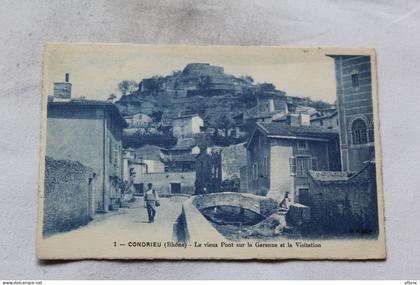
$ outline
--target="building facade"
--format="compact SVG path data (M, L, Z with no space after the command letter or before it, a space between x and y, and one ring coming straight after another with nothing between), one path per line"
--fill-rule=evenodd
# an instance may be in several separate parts
M246 165L246 149L244 143L241 144L233 145L226 147L208 147L199 154L196 159L196 194L204 194L204 187L208 193L227 191L232 192L239 192L240 184L240 168Z
M125 116L124 118L128 124L130 128L143 128L149 126L152 122L153 121L151 117L146 114L140 113L135 114L130 116Z
M287 113L287 104L286 93L282 91L271 92L262 92L257 95L257 103L256 108L257 112L256 117L257 119L262 118L267 118L271 117L274 113L283 112Z
M338 133L332 130L308 126L292 126L281 123L258 123L247 144L247 187L240 187L250 193L271 197L277 200L282 200L285 196L287 192L292 201L307 205L309 192L308 175L310 170L340 170L340 163L338 141Z
M179 138L176 145L169 149L161 148L162 156L162 160L165 166L165 172L182 172L195 171L195 164L196 160L195 158L200 152L200 148L196 145L196 141L192 138Z
M360 170L363 166L363 162L369 161L374 158L374 124L373 119L371 63L370 56L365 56L353 55L355 56L330 55L335 61L338 118L339 122L340 142L342 165L342 170L354 172Z
M95 211L108 211L112 199L117 199L120 184L123 180L122 151L122 129L127 125L116 107L111 103L102 101L84 100L69 100L65 101L60 100L48 102L47 112L46 143L46 155L57 160L66 160L77 161L93 170L96 176L97 190L94 194L94 207Z
M310 123L311 125L325 128L330 129L339 130L338 114L337 111L327 114L322 114L318 116L311 116Z
M204 121L203 120L199 115L193 114L192 115L188 115L180 116L176 118L173 119L172 124L172 131L174 136L178 138L184 138L200 132L204 125Z

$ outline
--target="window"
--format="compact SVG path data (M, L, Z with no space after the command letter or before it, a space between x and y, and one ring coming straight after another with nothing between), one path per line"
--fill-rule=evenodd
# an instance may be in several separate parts
M297 146L299 150L307 150L308 148L308 142L306 141L298 140L297 142Z
M291 175L296 175L296 159L294 157L290 157L289 160L290 171Z
M256 163L254 163L252 167L252 179L254 180L258 180L258 164Z
M301 188L299 189L298 190L298 196L299 202L300 204L308 206L309 204L309 189L307 188Z
M265 156L264 159L264 175L267 176L268 176L268 156Z
M372 129L368 129L368 141L370 142L374 142L374 130Z
M311 160L311 170L313 170L317 171L318 169L318 159L316 157L312 157Z
M352 87L356 89L360 88L359 87L359 78L358 74L352 74L351 77L352 83Z
M310 157L302 156L296 158L296 172L297 176L307 176L310 169L310 165L311 161L310 162Z
M352 124L352 143L355 145L363 144L367 143L368 139L367 138L367 130L365 122L361 119L356 119Z
M114 167L118 167L118 146L116 145L115 144L113 150L114 152L113 157L113 161Z
M212 167L212 174L213 178L218 178L218 169L214 164Z

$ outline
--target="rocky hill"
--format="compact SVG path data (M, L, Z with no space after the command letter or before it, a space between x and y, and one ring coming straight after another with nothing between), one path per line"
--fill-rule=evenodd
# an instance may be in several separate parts
M218 117L223 114L230 118L234 115L256 105L256 95L259 93L269 92L274 93L279 96L286 96L285 92L278 90L271 84L255 84L250 76L237 77L225 73L223 67L214 66L206 63L190 63L181 71L173 72L173 74L164 77L160 76L156 76L144 79L140 82L138 90L126 96L122 96L120 100L116 103L123 115L129 115L142 112L153 117L163 111L162 120L167 121L183 113L197 113L203 118L208 126L215 126Z

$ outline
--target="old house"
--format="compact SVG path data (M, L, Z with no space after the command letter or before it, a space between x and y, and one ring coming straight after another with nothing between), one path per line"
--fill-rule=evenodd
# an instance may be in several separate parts
M339 130L338 116L338 112L337 111L333 111L333 112L322 114L324 113L313 115L312 114L310 121L311 125L315 126L322 127L329 129Z
M370 56L355 56L329 55L334 58L337 82L336 86L337 96L337 103L339 126L341 155L343 171L359 171L363 166L363 162L372 160L374 157L374 133L373 116L371 70Z
M152 173L164 173L164 165L161 159L161 154L159 146L150 145L146 145L133 150L133 156L130 162L130 170L133 177L133 182L135 190L135 195L143 195L146 188L146 184L145 183L147 174Z
M235 129L234 130L235 137L243 137L247 134L251 133L257 122L263 122L268 123L272 122L275 117L278 117L295 111L291 106L292 106L288 101L288 97L284 91L276 90L274 91L260 91L256 96L256 105L250 108L244 110L236 114L232 117L234 124Z
M247 143L247 187L241 187L241 192L244 188L249 193L271 197L277 200L282 200L287 192L289 196L296 203L307 204L309 187L308 180L309 170L340 170L340 165L338 141L338 132L322 128L305 125L290 125L275 122L273 123L258 123Z
M310 124L310 117L308 114L302 113L282 113L272 117L272 122L276 122L285 124L291 126L299 127L300 126L309 126Z
M203 150L196 158L196 194L204 194L203 188L206 188L206 192L210 193L215 192L229 191L230 192L238 192L240 185L240 168L246 165L246 151L244 143L240 144L224 147L209 147Z
M141 113L137 113L137 114L126 116L124 116L124 118L128 124L129 127L132 128L143 128L147 127L151 124L153 120L149 115Z
M46 147L46 155L56 160L65 160L76 161L93 170L97 184L96 190L91 194L94 211L108 211L111 203L119 198L119 192L123 176L122 157L122 130L127 124L114 104L104 101L76 99L71 98L70 88L57 88L64 83L55 83L54 96L50 98L47 104Z
M311 208L312 225L320 230L362 235L366 237L378 234L377 196L374 139L374 131L370 56L341 56L330 55L335 61L337 84L337 111L339 127L342 168L342 172L331 172L319 171L311 172L309 182L310 186L309 199L308 203Z
M124 181L128 181L131 175L132 174L130 170L131 168L131 163L136 157L134 149L130 148L126 148L128 149L123 149L123 159L122 163L123 171L123 179Z
M256 104L257 112L257 117L264 116L262 115L268 114L266 115L272 114L278 112L285 112L287 108L287 104L286 93L282 91L266 91L258 93L257 98L257 106Z
M200 149L196 142L193 138L184 138L182 139L178 139L177 144L173 147L169 149L161 148L162 155L162 159L165 165L165 171L167 172L169 171L178 172L195 171L195 156L200 153Z
M135 172L134 184L137 194L142 195L148 183L152 183L154 188L158 191L161 196L166 196L180 194L194 194L195 170L195 156L199 153L199 149L196 145L194 139L179 139L177 144L173 148L167 149L151 145L144 146L136 150L136 158L132 163L134 174Z
M182 115L177 117L173 119L172 124L172 131L174 136L178 138L184 138L192 135L201 132L201 128L205 125L203 120L199 115L195 114L190 114L192 115Z

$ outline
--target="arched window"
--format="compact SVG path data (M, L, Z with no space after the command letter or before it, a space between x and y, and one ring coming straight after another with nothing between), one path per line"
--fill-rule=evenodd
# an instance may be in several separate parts
M365 122L361 119L356 119L352 124L352 140L353 144L357 145L358 144L363 144L367 143L368 139L367 138L367 127Z

